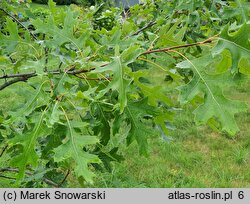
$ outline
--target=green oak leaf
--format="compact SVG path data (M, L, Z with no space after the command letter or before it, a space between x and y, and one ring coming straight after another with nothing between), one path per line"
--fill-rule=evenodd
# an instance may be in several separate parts
M145 155L146 157L147 153L148 145L147 139L151 136L156 134L156 131L142 120L144 116L148 116L153 117L157 116L160 112L155 107L148 105L148 101L146 97L142 100L128 103L128 105L125 109L126 116L128 120L128 122L131 126L131 128L127 137L127 145L131 144L135 139L138 144L140 154Z
M214 117L218 119L222 125L222 129L229 133L230 135L234 135L239 129L234 118L234 114L247 110L248 106L244 103L239 101L229 99L225 97L223 93L223 89L233 84L236 79L231 73L227 72L220 74L210 74L206 72L206 68L216 59L210 55L206 55L206 56L192 60L192 61L187 60L177 64L177 67L185 69L188 68L192 69L194 75L191 81L187 84L179 88L180 92L179 99L181 103L185 103L193 99L197 95L201 93L204 94L204 103L199 106L194 112L195 120L198 124L202 124L206 123L209 119Z
M110 172L112 172L112 163L110 163L114 161L116 162L120 162L124 160L124 157L123 156L119 154L119 148L117 147L112 148L110 151L106 152L103 152L103 150L100 150L99 154L98 154L105 168Z
M127 65L133 63L137 58L143 51L144 50L139 47L141 46L135 45L131 45L131 46L123 51L121 55L121 60L123 64Z
M109 120L110 116L109 116L112 111L105 107L104 104L102 104L98 102L94 102L92 103L91 104L91 113L95 119L97 124L95 126L93 129L95 135L99 135L100 133L100 143L103 145L107 145L108 141L109 143L111 133L110 128Z
M113 75L113 77L106 89L102 90L98 96L99 97L103 96L106 92L110 90L110 89L118 91L119 95L118 94L118 99L120 107L120 112L122 113L127 105L127 95L128 87L132 80L127 78L126 75L125 69L128 69L127 65L133 62L140 55L142 51L143 50L138 47L140 46L131 46L131 47L123 51L120 55L118 54L114 57L112 57L113 61L111 63L104 67L100 67L96 69L93 73L100 72L111 72ZM119 47L117 44L117 52L119 52Z
M78 37L75 36L74 31L74 26L76 26L77 20L78 19L74 18L73 13L69 8L66 14L66 15L61 29L57 26L55 21L52 16L49 17L47 22L42 21L41 19L37 19L32 21L33 24L36 28L36 33L43 33L47 35L45 36L50 36L50 38L45 40L46 44L51 47L56 48L66 43L70 43L78 50L80 50L85 47L86 42L89 37L89 32L86 30L83 34Z
M196 8L201 6L201 4L204 4L203 1L195 0L176 0L178 1L173 1L174 5L175 4L177 9L180 10L187 10L191 12L195 11Z
M120 112L122 113L127 104L127 91L128 87L131 82L132 81L125 78L125 73L124 69L125 69L124 65L122 64L120 56L117 56L113 58L113 62L106 66L101 70L102 72L107 71L111 71L113 72L113 76L112 80L107 87L98 94L97 98L101 97L107 92L111 89L114 90L118 91L119 95L118 94L118 99L120 107Z
M42 136L44 137L49 134L50 134L50 130L43 122L44 116L46 112L46 110L44 110L41 115L39 120L36 123L35 127L30 131L21 135L22 134L17 134L14 138L10 140L10 144L14 145L19 144L23 146L23 150L22 153L15 156L13 158L11 161L11 165L12 165L19 168L19 172L17 178L18 180L24 177L25 173L26 166L29 165L35 167L37 166L39 157L35 149L36 147L37 139Z
M231 69L232 73L237 73L239 69L238 70L238 66L241 60L245 58L246 59L250 59L250 24L245 24L241 26L239 30L231 34L229 32L229 25L224 28L220 35L218 43L216 46L212 51L213 55L219 54L223 52L226 49L230 51L232 56L232 67Z
M11 112L11 117L8 119L3 122L5 123L3 124L8 125L21 118L26 117L33 113L36 108L47 105L48 104L50 99L43 89L45 85L48 81L44 81L37 89L36 93L33 93L31 94L26 91L24 96L26 96L28 100L27 101L20 109L15 112ZM21 92L22 93L23 93L22 89Z
M178 27L182 20L182 18L181 18L177 20L177 22L172 25L170 23L163 26L162 27L159 32L159 39L158 39L156 44L155 47L161 47L174 46L182 44L183 42L182 40L184 36L187 29L187 26L182 27L179 31L178 28Z
M54 105L53 103L53 105L50 111L48 112L50 113L49 117L46 122L47 122L47 126L49 127L53 127L56 123L63 125L63 123L64 122L60 121L60 116L64 114L63 113L59 108L59 103L57 100Z
M241 73L246 75L249 76L250 76L250 59L246 60L248 59L245 59L241 60L241 61L239 65L239 68Z
M48 0L48 6L52 14L55 14L56 12L56 2L55 2L52 0Z
M159 85L150 84L146 83L143 83L139 80L143 77L150 77L150 76L147 70L141 70L136 72L132 72L129 74L133 77L135 85L138 86L144 95L144 96L148 98L148 103L153 106L157 106L159 101L163 102L168 105L172 104L171 100L165 95L163 91L163 87Z
M173 113L169 112L164 112L166 113L162 113L155 117L154 120L155 124L159 125L159 127L160 127L162 131L162 135L164 138L169 136L169 127L167 127L166 122L168 122L173 121L174 115Z
M250 2L246 0L234 0L236 1L232 1L226 2L230 5L227 5L224 9L223 15L222 18L225 19L231 19L235 17L238 17L241 21L243 23L248 22L250 19Z
M96 144L98 141L97 137L89 135L84 135L76 131L73 126L69 120L67 115L64 113L67 120L68 130L66 133L66 137L64 143L61 145L54 149L54 161L57 162L62 162L62 161L70 159L74 161L73 163L72 161L72 166L77 177L82 177L88 182L92 183L92 179L94 175L89 169L89 164L92 163L99 163L100 161L97 156L89 153L83 150L83 147L90 145ZM82 128L87 125L84 123L82 123Z
M17 23L12 21L10 18L7 18L6 21L6 28L5 28L8 33L8 35L5 34L0 32L0 47L1 47L5 48L3 50L8 53L14 52L16 48L19 43L22 43L22 45L27 45L30 43L30 39L29 34L28 36L26 31L25 34L25 39L24 39L19 36Z

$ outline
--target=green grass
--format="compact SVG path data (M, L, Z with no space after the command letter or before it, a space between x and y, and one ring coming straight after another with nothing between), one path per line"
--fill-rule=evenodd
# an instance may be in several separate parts
M96 177L95 183L92 187L161 187L223 187L235 188L240 187L250 187L250 132L249 128L250 120L250 110L246 113L237 114L236 118L240 128L240 132L236 136L232 137L214 130L207 126L197 126L194 122L192 113L193 107L187 106L176 115L174 123L176 129L170 133L173 140L169 143L160 138L153 137L150 141L150 156L147 158L139 156L136 145L133 145L126 149L124 154L126 159L123 163L115 163L112 173L101 174ZM231 94L234 98L243 100L250 104L249 90L250 84L249 82L242 87L238 87L235 93ZM77 185L74 181L72 185Z
M37 9L41 8L45 9L49 9L48 5L46 4L31 3L30 5L32 9ZM66 8L70 6L68 5L57 5L55 6L59 9L62 8Z
M96 178L94 185L89 187L156 187L208 187L225 188L250 187L250 131L249 127L250 121L250 109L245 113L237 114L236 119L240 129L239 133L233 137L215 130L207 126L197 126L194 122L194 118L192 112L194 108L190 105L186 107L175 116L174 124L176 128L171 134L173 140L169 143L160 138L154 137L149 140L150 151L148 159L137 154L139 153L136 145L134 144L125 150L124 155L126 159L123 163L114 163L113 169L112 173L99 174ZM248 83L236 88L234 92L231 88L225 93L229 96L233 96L234 99L239 99L244 101L250 105L250 97L249 93L250 85L250 80ZM76 183L70 180L69 184L73 187L81 187Z
M142 157L137 154L137 149L135 145L128 148L125 153L126 160L122 163L114 165L113 173L107 173L103 175L98 175L95 182L94 187L250 187L250 143L249 130L244 129L244 124L250 124L250 112L243 114L238 117L238 121L241 121L241 132L233 138L226 137L224 134L217 133L213 131L208 127L198 127L192 122L191 111L187 109L177 115L175 123L177 129L172 134L173 140L170 144L158 138L154 138L150 140L150 156L147 158Z
M250 110L246 113L238 114L236 118L241 131L234 137L230 137L226 134L217 132L206 126L198 126L193 122L192 107L187 105L184 110L177 113L174 123L176 129L171 132L172 141L168 143L161 138L154 136L149 140L150 151L148 159L139 155L136 143L124 149L125 162L119 163L113 163L113 169L111 173L97 173L94 184L86 187L184 187L250 187L250 132L249 128L250 120ZM24 103L23 99L15 93L18 86L23 86L21 82L0 92L0 109L4 112L17 107ZM245 88L239 94L235 94L234 97L243 99L250 104L248 93L249 89ZM70 187L81 187L73 178L69 178L67 185ZM5 163L1 158L0 164L1 166ZM1 182L4 188L4 181Z
M49 10L49 6L46 4L44 4L33 3L29 4L30 6L30 10L33 11L37 9L45 9L43 10L47 11ZM24 12L28 9L24 6L20 5L20 6L16 12L26 13ZM65 7L65 9L69 6L65 5L57 5L56 8L59 9L64 9Z
M48 5L47 4L43 4L34 3L30 4L31 8L36 9L40 8L47 9L48 9ZM59 5L58 4L58 6L59 6Z

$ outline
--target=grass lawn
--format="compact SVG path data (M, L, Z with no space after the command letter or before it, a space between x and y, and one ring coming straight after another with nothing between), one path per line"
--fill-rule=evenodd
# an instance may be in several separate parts
M48 5L47 4L43 4L33 3L29 5L32 7L30 8L36 9L41 8L48 9Z
M49 9L48 5L46 4L31 3L30 5L32 7L30 8L37 9L41 8L45 9ZM67 5L56 5L57 8L66 8L69 6Z
M171 134L173 140L169 143L160 138L156 137L150 139L150 153L148 158L143 157L138 155L138 150L135 144L124 150L126 159L124 162L115 164L112 173L108 173L97 175L96 182L92 187L177 187L212 187L222 188L227 187L231 188L244 187L250 187L250 110L246 113L238 114L236 117L241 131L234 137L230 137L223 133L217 132L206 126L197 126L193 121L192 107L188 106L182 111L177 114L175 118L174 124L176 128ZM234 97L244 100L250 105L250 97L249 92L250 82L246 87L238 88L237 93L234 94ZM76 188L77 184L72 181L71 186Z
M30 5L30 10L34 10L39 9L49 10L49 8L47 4L32 3L28 5ZM25 12L25 11L27 8L21 4L20 5L17 11L16 12L26 13ZM55 7L59 9L63 8L67 8L69 6L65 5L58 5Z
M250 123L250 112L238 116L238 121L240 124L241 131L235 138L229 138L222 134L213 131L207 127L197 127L192 121L191 110L187 109L177 115L175 123L176 129L172 134L173 140L170 144L158 138L153 138L150 142L151 151L149 157L145 158L138 155L136 145L132 146L125 151L126 159L123 163L114 165L113 174L98 175L95 187L250 187L250 132L248 128Z
M197 126L193 121L192 108L188 105L184 110L177 113L174 123L176 129L171 132L172 142L167 142L161 138L153 136L149 141L150 152L148 158L138 155L138 150L136 144L132 144L129 148L124 148L125 161L113 164L113 169L111 173L97 173L94 184L86 187L232 187L250 187L250 131L249 127L250 121L250 110L246 113L241 113L236 116L241 131L234 137L230 137L225 134L217 132L206 126ZM24 104L23 98L15 94L15 91L18 87L23 86L23 82L12 86L0 92L0 110L6 112ZM237 93L234 97L243 99L250 104L250 97L248 91L250 86L250 82L247 87L239 88ZM81 187L74 179L69 177L68 180L68 187ZM3 179L0 183L0 187L10 187L8 182ZM9 158L2 157L0 160L0 166L4 166L5 160Z
M174 124L177 128L171 132L172 142L167 142L161 138L155 136L149 140L150 152L148 158L138 155L137 145L133 144L128 148L124 148L125 161L113 164L113 169L111 173L98 173L94 185L89 187L250 187L250 132L249 128L250 120L250 111L237 115L237 121L241 130L235 137L229 137L225 134L217 132L206 126L198 126L193 123L192 107L186 107L176 115ZM0 92L0 110L6 112L16 107L24 102L22 98L14 93L16 89L23 84L19 83ZM242 89L236 97L244 99L250 103L249 95L247 89ZM68 182L69 187L81 187L74 179L69 177ZM7 183L3 179L0 183L0 187L8 187ZM0 166L4 166L4 160L9 158L2 157L0 160Z

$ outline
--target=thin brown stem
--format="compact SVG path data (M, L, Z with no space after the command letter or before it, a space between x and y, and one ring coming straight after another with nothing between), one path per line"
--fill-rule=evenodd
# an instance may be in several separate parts
M18 169L14 168L4 167L6 168L0 168L0 172L9 172L18 173L19 171ZM46 178L41 179L46 183L53 186L57 188L58 186L59 188L59 185L53 181L50 180ZM30 172L26 171L25 174L29 176L30 176L34 175ZM14 177L13 179L15 179Z
M23 77L36 76L36 73L34 72L30 72L32 73L28 73L14 74L8 75L6 74L2 76L0 76L0 79L14 78Z
M15 78L9 81L7 81L3 84L0 86L0 91L9 86L18 82L24 81L23 82L27 81L28 78L31 78L31 76L28 77L21 77Z
M29 32L30 35L36 40L37 40L37 37L31 32L30 31L26 26L15 17L13 16L4 9L2 8L0 8L0 10L4 12L4 13L10 17L22 27Z
M91 78L79 75L74 75L77 77L83 79L96 81L107 80L109 81L113 79L109 77L105 78Z
M181 48L185 48L195 46L202 45L206 44L211 43L214 41L214 38L210 38L204 41L194 43L181 45L175 46L164 48L152 50L147 51L142 53L142 55L151 54L151 53L166 52L177 49Z
M2 149L0 155L1 158L2 156L7 149L8 148L8 144L6 144Z
M15 180L15 179L16 178L7 176L1 175L0 175L0 178L10 179Z
M2 76L0 76L0 79L7 79L12 78L12 80L7 81L3 84L0 87L0 91L9 86L15 83L20 82L25 82L30 78L37 76L37 74L36 72L32 72L30 73L12 74L8 75L6 74ZM96 69L94 68L89 68L91 69L72 70L65 71L65 73L70 74L68 75L73 75L75 76L79 74L84 73L90 72L91 71ZM55 75L60 74L64 73L63 72L59 70L55 70L51 71L45 72L45 75L51 74ZM103 67L107 65L108 64L105 64L103 65L100 66ZM91 78L90 80L92 80Z
M148 28L149 28L156 24L156 21L150 21L149 23L142 28L137 31L130 36L135 36L139 34Z
M141 55L145 55L153 53L168 52L169 52L176 49L182 48L193 47L191 46L205 45L211 43L213 43L216 38L217 40L216 36L213 36L213 37L206 39L206 40L194 43L181 45L164 48L152 50L149 50L142 53ZM3 84L0 87L0 91L9 86L15 83L22 81L26 82L29 78L37 76L38 75L34 72L30 73L22 74L16 74L8 75L6 74L2 76L0 76L0 79L16 78L9 81L7 81ZM109 78L89 78L81 76L79 76L79 74L84 73L86 73L96 69L97 68L92 68L88 69L84 69L78 70L72 69L66 70L63 72L71 75L73 75L79 78L83 78L86 80L109 80ZM52 70L54 71L49 71L45 72L45 75L52 74L61 74L62 72L61 70ZM107 63L102 65L99 67L104 67L108 65L110 63Z
M61 182L62 183L58 184L58 187L61 187L66 180L70 173L70 170L68 170L67 173L64 178Z

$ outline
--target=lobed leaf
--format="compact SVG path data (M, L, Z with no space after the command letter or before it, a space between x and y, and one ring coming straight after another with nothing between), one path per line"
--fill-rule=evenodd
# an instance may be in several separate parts
M99 141L96 136L87 135L83 135L75 130L72 123L69 121L68 117L65 112L66 111L63 111L67 121L68 129L67 133L66 134L66 138L63 144L54 149L54 161L57 162L62 162L62 161L71 159L75 162L71 164L77 177L82 177L88 182L92 182L92 179L94 175L94 173L90 170L88 165L92 163L98 163L99 161L98 157L83 150L84 147L95 144ZM86 126L86 124L82 122L82 127Z
M219 39L218 43L214 49L212 51L213 55L219 54L223 52L225 49L229 50L232 56L232 63L231 72L235 74L239 72L238 66L241 60L246 59L250 60L250 24L245 24L241 26L239 30L231 34L229 29L229 25L224 28L221 33Z
M247 110L248 106L244 103L239 101L229 99L225 97L223 93L223 89L230 85L234 81L236 80L231 74L227 72L220 74L214 74L214 75L207 73L206 69L215 59L211 55L207 55L193 60L187 60L183 62L177 64L176 66L183 69L189 68L193 70L194 75L192 79L188 84L184 85L179 88L180 92L179 99L181 103L185 103L193 99L197 95L201 93L204 94L204 103L199 106L194 112L196 122L202 124L206 123L209 119L214 117L218 119L222 126L222 130L227 131L230 135L234 135L239 129L235 121L234 116L237 113Z

